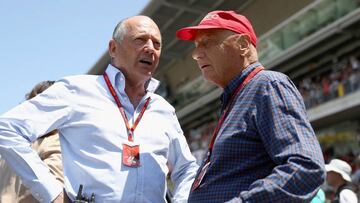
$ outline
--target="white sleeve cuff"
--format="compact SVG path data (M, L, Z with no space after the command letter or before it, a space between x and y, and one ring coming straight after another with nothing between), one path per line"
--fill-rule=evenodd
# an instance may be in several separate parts
M36 186L31 188L28 188L31 190L32 194L39 202L43 203L49 203L53 201L62 191L63 193L63 187L61 183L59 181L55 180L56 181L48 181L44 183L40 184L36 184Z

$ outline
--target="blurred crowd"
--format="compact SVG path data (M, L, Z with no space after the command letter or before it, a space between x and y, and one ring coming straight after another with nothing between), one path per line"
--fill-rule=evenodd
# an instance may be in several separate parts
M349 58L336 62L332 66L332 68L324 73L317 75L313 77L307 77L300 81L298 85L298 88L303 97L305 104L306 108L308 109L322 103L345 95L355 91L360 88L360 64L359 59L354 56L350 56Z

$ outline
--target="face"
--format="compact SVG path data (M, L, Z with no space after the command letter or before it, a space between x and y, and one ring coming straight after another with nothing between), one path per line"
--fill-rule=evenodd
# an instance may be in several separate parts
M129 19L125 22L127 27L126 32L123 39L120 43L112 39L109 44L109 52L112 59L112 64L122 70L127 80L137 83L144 83L150 78L158 66L161 49L161 36L160 31L156 24L149 18L142 16L137 16Z
M342 178L340 174L333 171L328 171L327 174L326 180L329 185L332 186L337 185L335 184L339 181L337 180L341 180Z
M239 55L236 48L236 37L239 35L227 30L215 29L209 29L207 30L198 30L195 40L195 48L192 55L197 62L200 69L205 80L212 82L217 85L224 88L233 77L239 73L237 68L240 63L239 59Z

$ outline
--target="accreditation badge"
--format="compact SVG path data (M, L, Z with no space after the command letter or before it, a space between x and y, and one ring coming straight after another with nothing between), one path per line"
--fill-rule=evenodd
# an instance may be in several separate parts
M135 144L132 142L128 142L123 144L123 151L122 158L123 164L129 167L139 167L140 165L140 157L139 148L139 144Z
M209 167L210 163L211 162L207 162L202 168L200 172L194 182L192 186L192 189L191 190L193 191L198 188L202 181Z

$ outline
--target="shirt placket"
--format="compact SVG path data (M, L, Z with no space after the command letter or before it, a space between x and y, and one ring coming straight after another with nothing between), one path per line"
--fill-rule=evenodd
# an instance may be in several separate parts
M143 202L144 186L144 177L145 169L146 165L144 164L145 162L144 157L140 155L140 161L142 163L143 163L141 167L136 168L136 191L135 199L134 203L141 202ZM141 100L139 103L139 104L134 111L131 121L132 126L133 124L140 112L142 107L145 105L145 98L149 97L148 96L147 93ZM138 137L136 136L136 132L134 132L134 139L136 139L139 144L140 144L140 141ZM140 154L142 150L140 145ZM146 121L141 121L144 122Z

